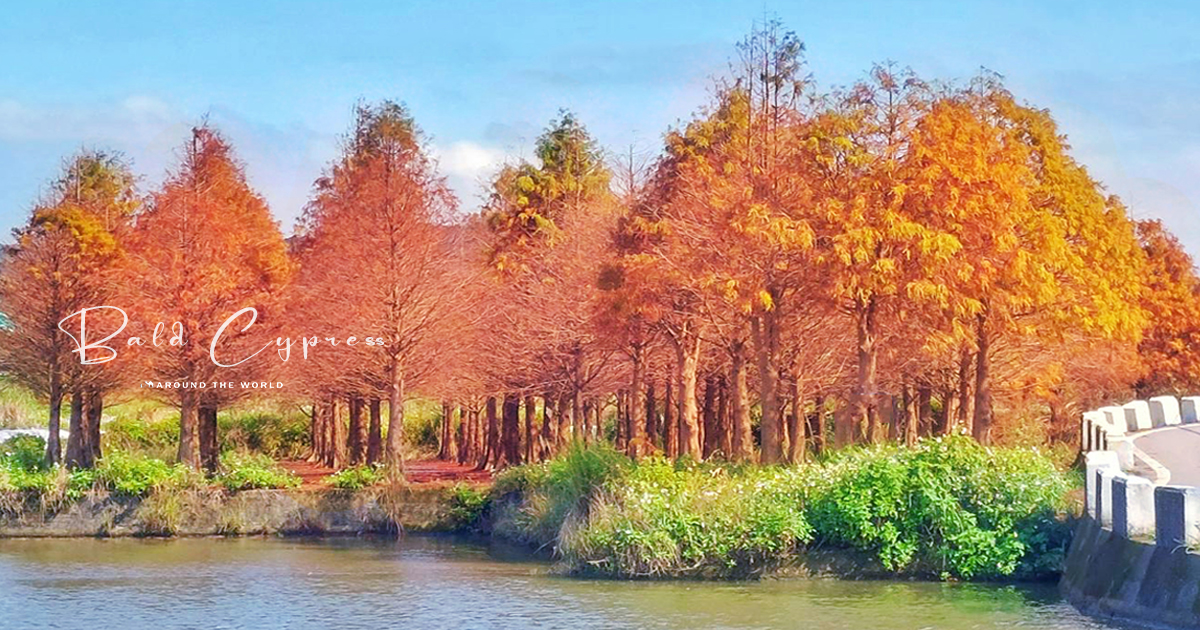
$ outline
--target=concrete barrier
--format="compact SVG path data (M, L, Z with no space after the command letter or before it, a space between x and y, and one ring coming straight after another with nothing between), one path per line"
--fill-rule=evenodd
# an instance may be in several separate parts
M1185 547L1194 548L1200 546L1200 489L1192 487L1174 486L1159 486L1154 490L1154 509L1156 524L1156 544L1170 548Z
M1191 396L1189 397L1181 397L1180 402L1181 422L1185 424L1194 423L1198 422L1198 411L1200 411L1200 397Z
M1119 469L1107 468L1102 468L1097 471L1099 488L1097 506L1097 519L1103 528L1112 529L1113 505L1112 491L1114 479L1124 474Z
M1081 423L1081 447L1084 453L1099 450L1104 450L1102 446L1102 435L1104 419L1103 414L1097 411L1090 411L1082 414Z
M1124 435L1127 430L1127 425L1125 421L1125 412L1123 407L1111 406L1100 408L1098 411L1103 415L1105 426L1110 436L1117 435Z
M1151 417L1151 421L1154 428L1158 428L1166 426L1178 425L1181 421L1179 400L1172 396L1159 396L1151 398L1148 402Z
M1101 486L1099 472L1103 469L1119 470L1119 464L1115 453L1108 451L1095 451L1087 454L1085 459L1086 469L1086 492L1085 503L1088 513L1094 518L1099 519L1097 508L1101 502L1100 490Z
M1112 437L1106 440L1106 450L1116 453L1121 468L1126 470L1131 469L1135 466L1135 454L1136 450L1131 436L1123 436L1119 437Z
M1155 535L1156 520L1155 515L1154 486L1149 480L1138 476L1121 475L1114 477L1112 491L1112 531L1120 536L1131 539L1149 537Z
M1149 403L1145 401L1138 400L1123 404L1125 425L1128 432L1143 431L1153 428L1150 411Z

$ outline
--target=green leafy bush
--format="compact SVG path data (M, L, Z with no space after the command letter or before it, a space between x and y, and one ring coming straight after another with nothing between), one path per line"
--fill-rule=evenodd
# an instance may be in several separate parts
M253 489L291 488L301 485L299 477L277 466L272 459L264 455L244 455L228 454L222 457L221 472L217 477L217 481L228 490L235 491Z
M1057 571L1068 540L1068 529L1058 516L1070 484L1045 455L1031 449L987 449L962 436L923 441L913 449L891 446L847 450L821 463L791 468L678 463L651 458L636 465L607 446L576 446L548 464L523 467L502 474L496 481L497 518L495 532L520 540L554 547L577 572L617 576L750 576L788 560L810 542L868 552L890 571L950 578L987 579L1013 576L1033 577ZM502 498L520 495L518 506L508 508Z
M450 527L455 530L466 530L476 528L482 519L489 502L489 497L487 493L469 485L459 484L451 488L448 492Z
M307 449L309 442L310 419L300 412L282 413L270 411L249 411L222 414L218 419L220 447L223 452L231 451L260 453L278 459L293 459L301 457Z
M104 455L100 460L95 470L95 481L115 493L130 496L144 496L157 487L165 485L179 485L199 482L197 473L181 465L172 465L160 459L139 456L121 452L112 452Z
M178 450L179 430L179 413L164 409L155 409L156 413L145 412L133 415L120 415L104 424L103 443L105 453L121 452L131 454L140 454L144 456L164 460L172 458Z
M514 467L504 472L496 479L493 492L498 498L515 493L524 496L524 505L513 516L511 528L506 521L499 524L502 534L521 541L545 545L553 543L568 518L585 519L593 497L609 483L624 477L633 467L632 461L607 443L586 444L577 441L568 446L562 455L546 463Z
M921 441L914 449L883 447L849 452L821 467L811 483L808 514L819 541L873 552L886 567L895 571L908 568L945 577L992 578L1044 571L1056 562L1066 540L1065 527L1055 518L1069 487L1066 477L1055 470L1050 460L1032 449L988 449L963 436Z
M336 488L351 490L359 490L376 484L382 481L385 477L383 470L378 466L366 465L361 465L338 471L327 478L327 483Z
M661 458L643 461L618 483L610 483L591 502L587 520L563 528L558 549L571 560L578 572L631 577L693 576L730 577L751 577L792 557L811 537L811 529L805 518L799 471L771 468L731 473L722 469L698 466L679 468Z
M436 452L439 442L441 417L442 413L441 405L437 402L432 400L418 399L405 404L403 421L405 439L410 451L429 454Z
M9 468L13 467L28 471L45 471L46 440L36 435L17 435L0 444L0 461Z

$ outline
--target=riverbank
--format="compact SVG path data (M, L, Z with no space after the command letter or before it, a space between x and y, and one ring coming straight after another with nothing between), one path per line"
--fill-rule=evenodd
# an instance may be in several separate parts
M846 576L1001 581L1057 578L1070 538L1068 507L1069 480L1043 455L1034 450L985 448L965 437L926 439L911 448L888 446L844 450L814 463L798 466L770 467L648 458L635 462L605 446L575 446L549 463L513 468L496 477L489 514L492 535L555 551L569 574L626 579L742 579L798 572Z
M562 572L573 575L627 579L748 579L781 576L1007 581L1057 578L1069 540L1065 498L1070 484L1045 456L1027 449L987 449L964 437L923 441L913 448L886 446L847 450L806 465L782 467L668 461L654 456L636 462L604 445L574 445L549 462L507 469L490 486L455 483L388 485L352 468L323 485L293 483L278 489L244 487L255 475L226 473L224 484L203 483L175 470L131 492L118 489L140 475L100 471L95 483L71 498L33 491L8 491L0 508L0 537L279 535L348 535L440 531L467 532L491 541L512 543L556 559Z
M392 488L381 487L356 491L333 489L271 489L230 492L219 488L194 488L154 492L142 497L91 491L78 500L56 506L43 506L35 499L0 514L0 537L91 537L257 535L304 536L335 536L394 533L401 530L419 532L455 531L464 528L464 520L474 520L474 513L463 517L460 487L442 484L427 484Z

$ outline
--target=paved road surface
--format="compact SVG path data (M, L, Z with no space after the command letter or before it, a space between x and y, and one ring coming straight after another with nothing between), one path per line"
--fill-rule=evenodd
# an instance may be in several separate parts
M1135 444L1140 450L1156 460L1170 472L1169 485L1180 485L1200 486L1200 423L1163 429L1135 438Z

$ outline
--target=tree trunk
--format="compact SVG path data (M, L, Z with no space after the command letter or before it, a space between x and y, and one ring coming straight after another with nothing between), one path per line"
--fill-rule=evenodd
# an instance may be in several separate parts
M679 452L678 437L678 410L673 399L673 392L677 388L672 378L668 378L665 383L664 398L663 431L663 448L667 458L673 460L678 457Z
M986 445L990 443L992 423L992 404L989 373L990 367L989 355L990 347L990 341L986 326L987 322L985 313L980 313L977 317L977 341L975 403L972 435L980 443Z
M524 461L529 462L535 461L536 443L537 442L535 429L536 415L536 402L534 396L530 395L526 395L524 399L525 430Z
M904 442L907 446L911 447L915 445L919 434L919 413L917 401L913 394L913 387L910 385L904 385L902 392L902 401L904 417L904 429L903 434Z
M310 428L310 452L307 461L311 463L316 463L321 460L320 449L321 449L320 440L319 403L314 401L311 405L309 410Z
M52 467L60 462L62 453L61 436L61 408L63 400L63 393L60 374L58 368L54 366L51 375L49 403L49 411L48 434L46 445L45 462L48 467Z
M716 425L716 408L715 404L716 390L716 380L714 376L710 375L705 378L705 385L702 410L703 428L702 453L705 460L709 459L715 450L718 436Z
M747 368L745 360L745 344L739 341L731 349L731 366L732 396L731 412L732 418L732 436L731 440L732 460L738 462L748 461L753 459L754 447L748 398Z
M87 451L86 442L86 431L84 425L84 400L82 392L77 388L72 391L69 421L69 433L65 461L67 467L73 469L85 467Z
M540 459L546 460L552 457L554 453L554 446L557 440L555 433L555 424L557 421L557 414L555 397L552 394L548 393L543 396L543 410L542 425L540 445Z
M499 424L497 412L497 401L495 396L488 396L486 403L486 424L484 437L478 469L495 469L500 459L499 438Z
M219 449L217 419L217 406L212 403L200 403L197 413L198 434L201 468L211 475L216 473L219 467Z
M403 451L404 429L405 389L404 376L397 359L393 358L389 367L389 389L388 428L384 450L384 463L388 476L392 479L398 481L404 478L404 455Z
M328 439L330 450L329 466L335 469L340 469L346 466L347 458L347 450L346 429L341 419L340 406L336 398L331 401L328 427L329 431Z
M676 345L677 353L678 377L680 385L679 440L679 456L687 455L698 461L701 457L700 431L697 400L697 375L700 345L700 339L697 335L692 337L680 339Z
M369 422L367 439L366 460L367 464L374 464L380 461L382 446L381 400L377 398L371 398L369 405Z
M956 416L957 427L973 435L973 411L974 405L971 381L971 372L972 356L969 350L964 349L960 356L958 376L959 386L957 399L958 405Z
M454 428L454 407L448 402L442 402L442 409L441 435L439 447L439 459L450 462L455 461L457 457L458 446L456 443L456 434Z
M835 448L840 449L850 445L853 441L853 436L855 429L855 417L854 410L847 405L839 404L835 407L834 414L834 444Z
M652 452L658 441L659 429L659 418L657 410L657 394L654 381L651 378L647 383L645 399L645 413L646 423L645 427L647 452Z
M792 412L789 419L787 462L794 464L802 463L806 456L806 438L805 431L807 424L805 418L805 407L802 395L800 379L796 377L791 379L792 389Z
M932 391L930 387L919 387L917 394L918 421L922 434L928 436L933 434Z
M762 411L760 431L762 444L761 453L761 460L764 465L778 463L783 459L782 444L782 425L778 391L778 368L776 359L779 335L776 312L771 310L751 319L752 334L755 340L759 377L760 404Z
M366 436L366 427L363 422L363 413L364 403L362 398L356 394L349 398L349 422L347 438L348 454L349 463L354 467L365 462Z
M472 403L471 407L463 406L460 413L459 435L460 435L458 456L456 461L460 464L464 464L473 460L475 454L473 441L474 431L474 425L476 412Z
M826 423L826 409L825 398L822 394L818 394L814 400L815 412L814 416L813 445L814 451L817 455L824 453L826 446L826 438L827 432Z
M627 419L627 414L626 395L625 390L620 389L615 393L616 403L616 416L614 426L613 444L617 450L625 450L625 444L623 440L625 434Z
M179 447L177 456L180 463L195 469L199 469L199 447L197 441L197 434L198 416L195 396L193 391L185 389L181 394L180 423L180 436ZM68 457L70 457L70 442L69 438L68 451ZM74 415L74 407L71 414Z
M730 408L730 397L728 379L724 374L718 374L717 379L718 394L717 417L716 425L719 437L717 441L717 449L721 456L727 461L731 459L732 447L732 422Z
M571 407L572 411L571 425L572 429L572 439L587 441L587 437L585 433L584 426L585 423L582 393L577 387L572 393Z
M873 402L877 386L877 350L876 343L877 327L875 298L872 296L864 302L860 302L856 311L856 323L858 367L856 384L852 397L851 421L856 427L865 420L870 428L873 420L872 416Z
M99 391L93 391L89 400L88 413L85 417L88 431L88 444L90 448L89 466L94 466L102 456L101 431L101 425L104 407L103 396Z
M632 355L633 365L631 388L628 394L628 423L626 436L627 442L627 453L630 457L639 458L646 450L646 444L645 431L647 420L644 403L644 390L645 370L644 349L640 346L635 348Z
M559 413L557 428L557 447L560 451L567 442L575 437L575 425L576 411L574 408L575 397L564 394L559 399L558 409Z
M878 402L881 429L888 431L887 442L899 442L900 438L900 430L902 423L900 414L896 413L896 397L889 394L881 394Z

